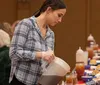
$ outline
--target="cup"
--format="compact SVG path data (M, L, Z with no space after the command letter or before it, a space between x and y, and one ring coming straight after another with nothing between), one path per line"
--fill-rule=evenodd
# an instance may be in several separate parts
M78 74L74 73L72 74L73 84L74 85L78 84L77 83L77 75Z
M85 75L84 74L85 67L84 62L76 62L76 66L75 67L77 75L78 80L81 80L81 76Z
M92 58L94 55L93 48L91 47L86 47L86 49L88 53L88 58L92 59Z
M98 44L94 44L93 47L94 52L98 52L97 51L99 47L99 45Z
M66 77L66 85L73 85L73 76L71 74L67 74Z

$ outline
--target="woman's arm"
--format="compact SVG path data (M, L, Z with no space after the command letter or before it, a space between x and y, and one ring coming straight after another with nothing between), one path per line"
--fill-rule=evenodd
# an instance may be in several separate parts
M40 57L40 53L37 53L34 51L30 51L32 50L25 49L25 44L27 40L29 31L30 31L31 27L32 27L30 22L28 21L30 20L25 20L21 22L20 22L15 29L14 35L12 39L10 50L10 53L9 54L11 59L20 60L22 60L27 61L37 59L35 58L36 54L38 54L36 55Z

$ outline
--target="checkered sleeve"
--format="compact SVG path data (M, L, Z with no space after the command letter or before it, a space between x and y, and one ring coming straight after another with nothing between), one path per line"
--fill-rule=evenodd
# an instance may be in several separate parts
M33 52L29 49L25 49L28 47L25 48L25 44L27 40L28 34L30 30L31 26L28 22L23 21L19 23L15 29L14 35L12 41L10 49L10 57L13 59L18 60L22 60L27 61L36 59L35 58L35 52Z

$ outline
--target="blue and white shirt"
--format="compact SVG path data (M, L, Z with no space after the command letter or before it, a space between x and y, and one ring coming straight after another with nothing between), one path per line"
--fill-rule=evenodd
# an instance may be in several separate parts
M12 39L10 50L9 54L11 59L11 70L9 82L11 82L13 78L14 74L18 80L23 83L27 85L37 85L37 82L42 73L41 70L42 70L41 65L41 59L36 59L36 57L35 56L37 51L47 51L49 46L53 51L54 49L54 33L48 26L47 29L46 35L45 39L43 38L39 28L36 22L36 19L33 15L32 17L24 19L21 21L19 23L16 27L15 30L14 35Z

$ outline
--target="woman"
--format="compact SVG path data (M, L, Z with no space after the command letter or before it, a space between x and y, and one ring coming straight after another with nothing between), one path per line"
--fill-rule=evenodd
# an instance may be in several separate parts
M11 24L13 34L15 29L15 28L20 21L21 20L15 20L17 21L13 22L12 26Z
M9 34L4 31L0 28L0 85L9 85L9 80L10 68L10 64L11 64L9 56L9 50L10 42L10 38Z
M32 17L24 19L18 23L15 29L14 36L13 36L11 45L10 50L10 56L12 64L11 65L11 70L10 79L11 85L38 85L38 83L39 77L40 77L45 66L44 62L49 63L54 59L54 51L53 53L54 47L54 33L50 28L49 26L54 26L58 23L62 21L62 17L65 15L66 11L66 7L63 1L61 0L45 0L42 6L41 7Z
M11 27L10 23L6 22L4 22L0 24L0 29L2 29L4 31L9 34L10 39L12 39L13 33L12 27Z

